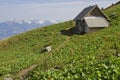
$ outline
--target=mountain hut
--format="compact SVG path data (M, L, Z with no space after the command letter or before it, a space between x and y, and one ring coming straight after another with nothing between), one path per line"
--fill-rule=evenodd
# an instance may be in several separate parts
M90 29L101 29L109 26L109 19L107 17L100 8L96 5L92 6L90 6L84 9L83 10L79 15L74 18L75 24L76 22L76 28L75 26L76 30L76 33L81 34L83 34L89 32Z

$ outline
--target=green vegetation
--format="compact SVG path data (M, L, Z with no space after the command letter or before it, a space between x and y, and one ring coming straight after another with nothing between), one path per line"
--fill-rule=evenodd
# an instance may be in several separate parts
M66 30L71 27L73 27L74 23L70 21L68 22L62 23L49 26L50 27L46 27L40 28L26 32L20 35L17 35L8 39L4 40L0 42L0 74L3 75L10 73L11 74L12 72L12 74L17 72L31 65L41 61L41 59L48 55L49 54L46 54L42 53L42 49L43 49L45 45L51 45L53 50L66 40L66 36L63 35L62 36L60 31L66 29Z
M109 17L112 13L116 13L116 16L119 16L115 18L114 19L110 18L111 23L110 27L99 31L90 33L85 35L63 35L62 36L61 31L70 29L70 28L74 27L74 23L73 21L69 21L64 23L57 24L33 30L26 32L20 35L17 35L8 39L4 40L0 42L0 75L1 79L7 74L16 75L19 71L24 69L32 65L37 63L38 67L28 73L25 77L26 80L38 80L42 79L48 80L46 79L53 80L51 79L58 80L65 80L63 79L70 80L97 80L95 79L102 80L106 79L109 80L116 80L120 79L120 13L120 4L106 10L105 12ZM42 52L42 48L43 49L45 45L51 45L52 47L52 52L48 53L46 52ZM67 34L70 31L66 31Z

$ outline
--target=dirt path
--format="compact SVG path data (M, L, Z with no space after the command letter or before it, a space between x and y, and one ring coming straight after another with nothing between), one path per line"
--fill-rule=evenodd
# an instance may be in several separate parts
M24 79L23 77L30 71L37 67L37 65L35 64L21 71L17 74L17 78L18 76L21 80L25 80Z

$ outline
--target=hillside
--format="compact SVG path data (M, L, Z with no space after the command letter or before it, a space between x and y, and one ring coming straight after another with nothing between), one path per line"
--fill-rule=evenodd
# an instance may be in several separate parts
M31 66L35 64L38 65L36 66L38 67L31 71L26 75L23 77L27 80L35 80L46 79L53 80L51 79L60 80L69 79L73 80L75 79L79 80L79 79L83 80L104 79L113 79L115 80L120 79L120 27L120 4L117 4L117 5L106 10L105 9L105 13L109 16L114 12L117 17L113 19L114 18L110 18L111 23L111 27L95 32L89 33L84 35L80 35L72 34L70 28L74 27L74 25L75 25L73 21L70 21L62 23L52 25L41 28L38 28L13 37L7 39L0 42L0 75L1 79L4 77L12 77L18 79L20 75L16 77L17 74L24 69ZM50 53L46 52L42 52L43 49L45 45L50 45L52 46L52 50ZM62 34L63 31L66 34Z

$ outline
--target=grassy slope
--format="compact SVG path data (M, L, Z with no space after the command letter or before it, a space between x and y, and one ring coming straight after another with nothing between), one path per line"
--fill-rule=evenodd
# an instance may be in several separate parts
M91 79L120 79L120 58L116 56L116 55L120 54L120 4L119 4L105 11L105 12L108 16L112 13L114 12L115 13L118 15L118 18L114 19L111 20L111 27L105 29L97 32L87 34L82 36L76 35L71 36L69 41L58 51L57 51L50 56L48 60L43 63L45 64L40 64L38 68L31 72L28 76L32 79L62 79L60 80L66 79L70 80L69 79L73 80L80 79L86 80ZM28 77L27 79L29 79Z
M60 79L69 78L80 78L78 77L79 75L81 79L96 78L104 78L100 76L108 77L107 78L113 73L112 77L115 76L120 76L120 75L117 75L120 70L119 66L120 62L120 58L115 56L118 52L119 54L120 48L120 21L119 23L120 17L119 5L117 5L105 11L108 16L112 12L116 12L119 17L118 18L111 21L112 24L111 27L105 29L97 32L91 33L84 35L77 35L69 36L70 38L67 43L66 43L59 49L55 51L53 50L55 49L61 44L69 38L65 35L61 35L60 31L63 30L67 30L72 27L74 26L74 25L73 21L52 25L51 26L37 29L16 36L0 42L0 75L2 76L9 73L13 74L35 63L39 64L38 68L30 72L28 76L31 76L31 79L38 79L43 78L45 75L47 79L50 78L62 78ZM45 45L49 44L53 47L52 55L48 56L50 57L44 61L42 60L47 57L49 53L41 54L41 51ZM110 71L109 73L105 73L105 72ZM109 66L113 64L113 67ZM48 70L46 72L45 68L46 69ZM43 62L42 64L40 63Z
M53 50L66 40L67 37L65 35L61 35L61 33L60 31L69 29L69 28L74 26L74 23L72 21L68 21L68 22L57 24L46 27L40 28L26 32L20 35L17 35L8 39L4 40L0 42L0 74L2 75L10 73L15 73L35 63L39 61L46 56L48 55L46 54L41 54L41 50L43 49L45 45L51 45Z

